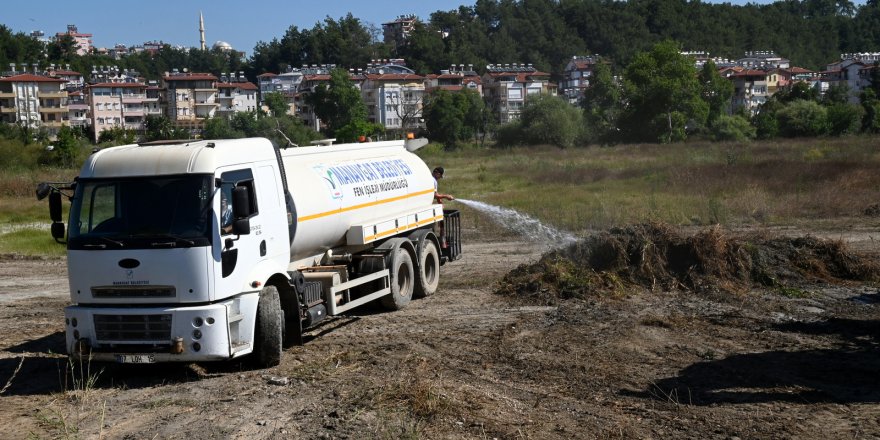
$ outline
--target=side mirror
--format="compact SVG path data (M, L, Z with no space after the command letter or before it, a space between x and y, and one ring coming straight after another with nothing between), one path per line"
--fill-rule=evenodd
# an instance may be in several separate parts
M50 217L53 222L62 222L62 197L61 192L55 191L49 194L49 203Z
M234 221L232 226L232 230L233 234L240 235L248 235L250 232L250 228L249 219L245 217L246 218L239 218Z
M51 190L51 186L46 182L42 182L38 184L36 190L36 194L37 200L42 200L50 194Z
M237 219L246 218L251 215L250 209L250 205L248 188L243 186L237 186L232 190L233 212L233 217Z
M65 234L65 228L64 223L58 222L53 222L51 226L51 235L55 240L60 242L64 238Z

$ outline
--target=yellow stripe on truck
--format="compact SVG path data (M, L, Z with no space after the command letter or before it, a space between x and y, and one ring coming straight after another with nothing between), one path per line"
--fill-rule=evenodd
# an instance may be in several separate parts
M441 215L418 221L418 222L406 225L405 226L377 233L373 235L365 237L364 241L368 242L384 237L384 236L396 234L396 233L409 230L425 224L432 223L438 221L443 220L443 216Z
M383 204L431 193L435 190L432 188L430 189L395 197L360 204L315 214L299 217L298 216L298 221L302 222L305 221L329 216L377 205Z

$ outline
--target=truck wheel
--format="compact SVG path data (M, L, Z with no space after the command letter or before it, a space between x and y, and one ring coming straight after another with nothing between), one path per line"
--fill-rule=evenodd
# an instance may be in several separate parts
M389 265L390 271L390 282L391 293L381 298L381 302L384 307L389 310L399 310L406 306L410 301L412 297L414 286L414 273L412 259L408 251L401 246L396 246L392 252Z
M417 259L418 259L415 271L415 287L413 296L417 298L421 298L429 296L435 293L439 285L440 273L440 262L439 253L434 241L426 237L419 242Z
M254 341L255 345L254 350L257 365L263 368L275 366L280 363L282 352L283 314L281 309L279 294L275 286L268 285L260 293L257 312Z

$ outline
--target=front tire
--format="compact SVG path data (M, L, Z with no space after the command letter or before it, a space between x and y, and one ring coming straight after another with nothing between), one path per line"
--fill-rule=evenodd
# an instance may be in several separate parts
M390 256L389 260L391 293L381 298L381 303L387 310L399 310L403 308L411 301L414 288L414 273L412 259L408 251L401 246L395 246Z
M258 366L264 368L276 366L280 363L283 348L282 343L284 313L282 313L279 294L275 286L270 286L265 287L260 293L257 312L254 341L255 345L254 350L255 359Z

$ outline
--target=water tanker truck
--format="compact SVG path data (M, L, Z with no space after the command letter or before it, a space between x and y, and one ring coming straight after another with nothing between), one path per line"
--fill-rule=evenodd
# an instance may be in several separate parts
M405 307L412 297L431 296L438 287L441 265L460 256L459 213L434 203L434 180L426 164L406 148L416 140L327 145L280 149L265 138L227 140L165 141L120 146L97 151L87 159L74 183L40 183L37 197L49 197L52 234L61 243L66 237L71 305L65 309L66 347L72 357L126 363L223 360L249 355L262 367L279 364L283 348L303 343L303 332L326 318L374 301L393 311ZM71 200L68 228L62 222L62 194Z

